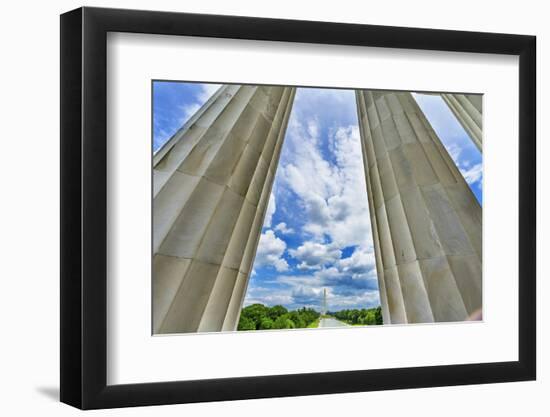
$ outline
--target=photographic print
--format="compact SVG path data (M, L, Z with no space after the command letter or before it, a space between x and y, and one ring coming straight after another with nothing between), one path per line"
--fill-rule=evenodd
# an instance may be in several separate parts
M61 113L60 401L82 409L222 401L536 380L536 37L523 35L202 14L84 7L62 14L60 27ZM326 354L345 346L345 355Z
M156 80L152 82L152 164L153 174L152 309L153 335L231 331L264 331L477 321L482 320L482 94L476 94L209 83Z

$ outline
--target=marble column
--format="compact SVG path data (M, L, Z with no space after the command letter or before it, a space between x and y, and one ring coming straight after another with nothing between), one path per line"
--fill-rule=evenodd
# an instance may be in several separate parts
M444 100L480 151L482 151L482 95L478 94L463 94L441 93L442 100Z
M387 91L357 90L356 94L376 261L384 323L413 323L459 321L464 320L482 305L482 218L481 207L462 176L410 93Z
M153 333L164 333L231 330L236 329L256 250L295 92L294 88L280 87L228 85L221 88L154 157L153 206Z

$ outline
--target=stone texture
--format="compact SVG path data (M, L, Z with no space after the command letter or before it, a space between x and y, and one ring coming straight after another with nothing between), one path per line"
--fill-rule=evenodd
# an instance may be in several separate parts
M201 331L235 330L248 282L252 262L254 258L295 92L294 88L283 87L227 85L221 88L154 157L153 206L153 333L175 333Z
M481 246L481 208L464 179L410 93L403 92L358 90L356 94L377 270L384 323L410 323L462 321L481 306Z
M482 151L482 95L478 94L462 94L442 93L441 96L464 128L480 151Z

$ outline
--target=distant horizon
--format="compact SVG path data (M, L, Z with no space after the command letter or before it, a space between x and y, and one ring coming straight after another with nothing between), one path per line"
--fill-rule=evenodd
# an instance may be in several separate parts
M262 305L269 308L278 307L283 307L290 311L292 310L309 309L315 310L315 311L320 313L320 309L318 310L313 307L303 306L299 306L295 308L291 309L279 304L269 305L264 304L260 303L252 303L254 304L243 305L243 309L250 306L255 305ZM355 308L348 308L336 310L330 310L332 309L327 310L327 314L344 310L361 310L381 308L381 304L376 306L371 307Z

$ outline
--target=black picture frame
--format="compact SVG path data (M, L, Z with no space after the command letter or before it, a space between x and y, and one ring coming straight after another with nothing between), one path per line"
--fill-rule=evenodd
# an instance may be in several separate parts
M61 307L61 401L79 408L88 409L290 396L534 380L536 374L536 42L533 36L334 23L148 11L93 8L84 7L61 15ZM519 361L506 362L263 376L107 386L106 300L107 193L106 95L107 91L106 42L108 32L122 32L345 45L517 55L519 59Z

